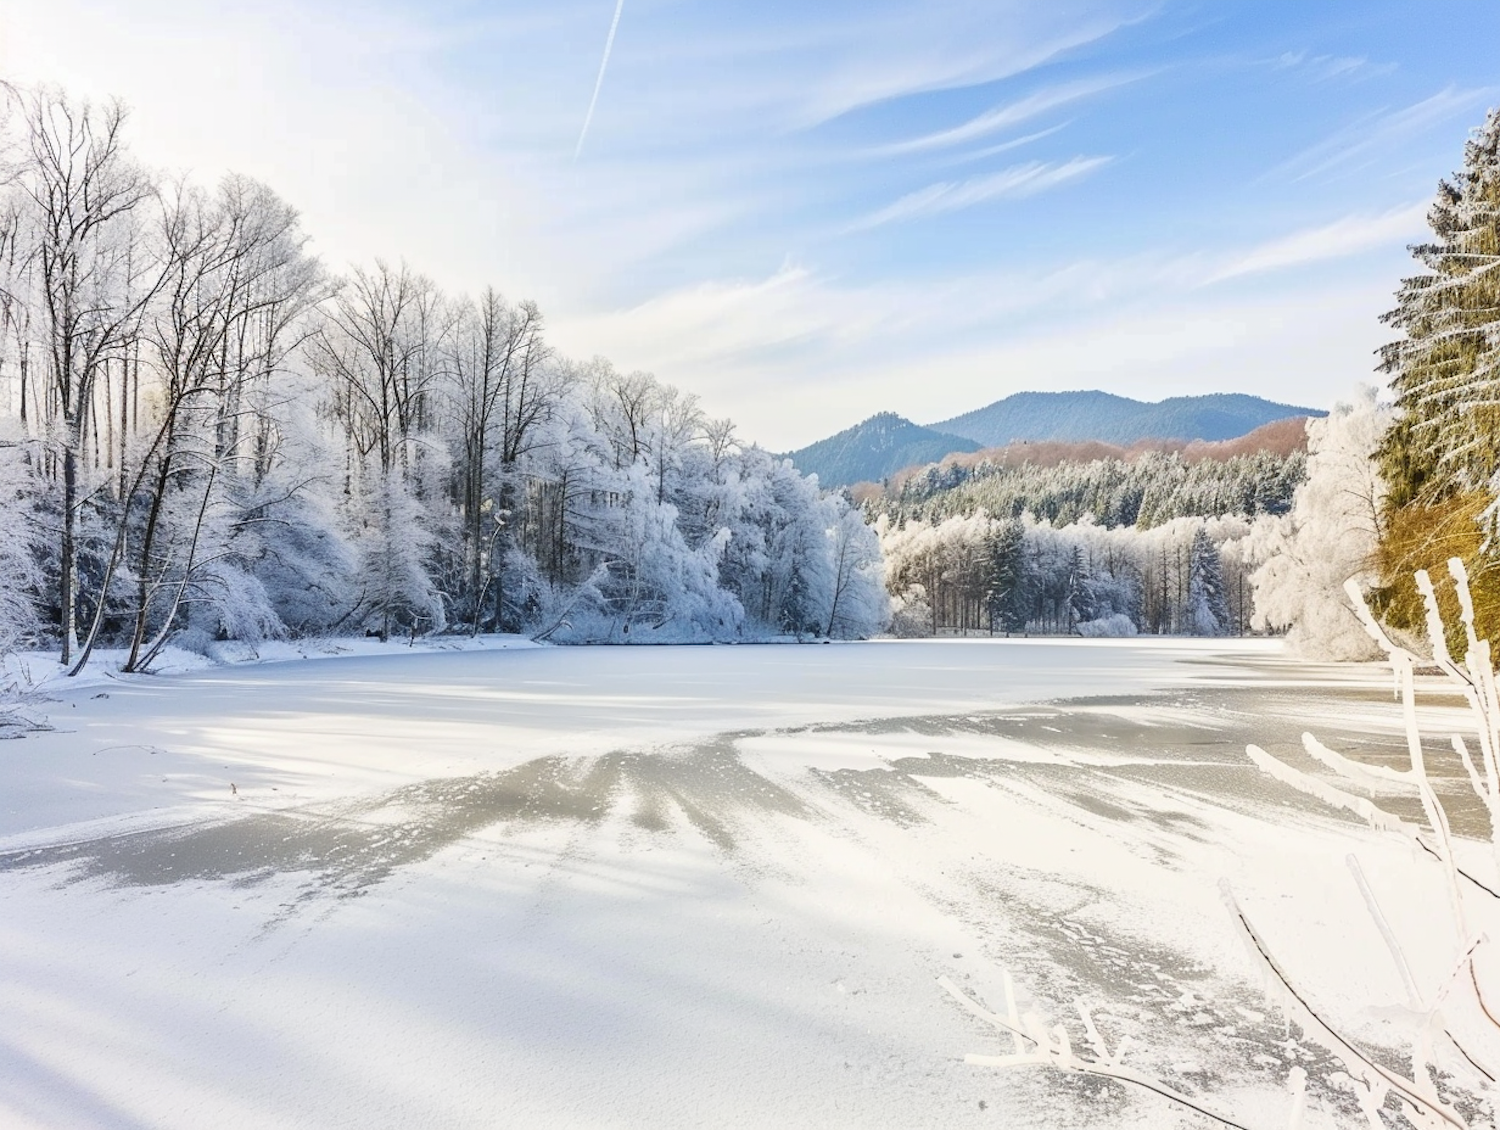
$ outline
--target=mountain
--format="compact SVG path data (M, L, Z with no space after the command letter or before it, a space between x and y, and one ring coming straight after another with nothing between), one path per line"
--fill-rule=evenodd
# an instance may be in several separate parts
M1245 394L1215 394L1175 397L1151 404L1099 391L1017 393L992 404L931 426L932 430L950 433L990 448L1016 442L1056 441L1075 442L1094 440L1126 447L1147 439L1219 441L1237 438L1269 422L1294 416L1323 416L1321 411L1272 402Z
M848 429L787 455L802 473L815 473L824 488L846 486L861 481L878 481L903 468L937 461L954 452L973 452L981 446L978 442L917 425L895 413L880 413Z

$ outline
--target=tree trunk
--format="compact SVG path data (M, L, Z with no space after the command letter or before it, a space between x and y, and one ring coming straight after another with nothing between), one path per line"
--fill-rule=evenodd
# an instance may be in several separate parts
M134 671L149 625L149 610L153 593L150 577L151 555L154 548L161 509L170 474L170 456L162 458L143 536L138 581L138 604L129 657L122 670Z
M76 548L77 526L77 475L75 447L71 435L63 453L63 505L61 546L60 595L62 646L61 663L68 664L77 648L75 609L77 586L77 553Z

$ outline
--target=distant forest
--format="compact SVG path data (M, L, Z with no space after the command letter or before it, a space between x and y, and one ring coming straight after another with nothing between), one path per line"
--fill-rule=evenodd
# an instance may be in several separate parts
M1307 420L1295 418L1273 423L1237 440L1208 443L1143 444L1131 450L1100 443L1037 443L951 456L940 464L894 476L884 489L869 483L850 491L880 530L899 633L1027 632L1126 635L1138 633L1221 635L1248 632L1255 612L1250 574L1258 564L1253 522L1286 514L1307 472Z
M1149 528L1180 517L1254 516L1286 513L1306 471L1305 420L1297 418L1271 424L1239 440L1204 444L1143 445L1132 451L1104 444L1024 444L950 457L939 464L894 476L885 489L866 483L850 492L872 517L884 515L898 524L910 520L936 521L983 511L995 517L1019 518L1025 512L1058 526L1089 518L1105 527L1134 526Z

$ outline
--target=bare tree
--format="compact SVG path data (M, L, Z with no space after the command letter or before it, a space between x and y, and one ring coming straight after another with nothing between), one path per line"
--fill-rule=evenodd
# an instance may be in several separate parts
M439 384L444 372L444 346L452 326L449 308L432 282L403 265L395 269L378 260L372 272L356 269L350 282L338 293L310 347L313 364L333 385L334 411L344 426L349 446L345 491L364 494L369 505L368 519L373 525L364 581L384 639L388 638L394 617L409 615L414 632L419 618L441 627L442 607L420 558L430 542L418 529L397 529L417 516L411 493L427 433L434 421Z
M320 333L312 341L314 365L337 385L338 411L360 457L374 457L381 472L410 468L412 450L440 372L435 351L442 336L441 296L430 279L414 273L404 264L395 269L379 260L372 272L356 268L350 281L337 294Z
M652 417L647 434L647 451L656 483L657 505L665 503L668 495L667 482L669 474L680 468L683 456L702 435L706 420L696 395L680 393L676 388L666 387L659 390L654 400Z
M533 302L511 307L491 288L487 288L476 304L465 304L459 311L450 340L449 393L457 423L462 456L458 472L459 502L463 523L464 577L473 633L478 633L485 592L508 545L509 518L515 506L514 466L528 450L536 425L552 407L551 386L541 372L549 354L542 337L542 316ZM489 492L492 454L498 456L500 487L497 497ZM491 537L485 538L484 525L487 515L492 523Z
M159 260L143 242L139 212L156 194L149 176L128 156L121 137L126 113L117 101L100 106L74 101L56 89L43 89L20 97L25 131L23 160L16 179L21 210L19 236L36 303L51 418L48 439L60 457L62 485L59 590L63 661L68 663L77 648L78 548L81 467L97 382L110 359L124 356L145 311L166 280Z
M179 182L165 194L159 235L166 280L141 325L158 404L149 436L121 498L114 543L90 629L72 673L82 669L98 636L113 575L126 556L127 532L134 531L137 548L132 561L136 591L126 672L147 666L168 637L200 566L205 517L240 470L255 478L261 460L240 450L251 446L264 453L266 395L255 395L284 359L296 320L315 300L320 273L316 262L305 255L294 212L266 188L244 178L230 176L213 196ZM260 421L258 427L243 429L246 416Z
M630 466L649 452L649 427L658 410L662 388L651 374L642 372L619 374L606 360L595 359L594 395L591 401L591 410L597 430L611 442L616 469Z

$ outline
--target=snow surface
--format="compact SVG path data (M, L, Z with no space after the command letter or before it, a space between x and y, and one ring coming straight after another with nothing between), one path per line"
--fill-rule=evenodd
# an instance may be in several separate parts
M1106 1037L1133 1035L1135 1064L1260 1126L1286 1125L1288 1066L1333 1069L1282 1027L1220 901L1216 880L1225 875L1282 959L1347 1027L1376 1042L1390 1035L1379 1007L1405 998L1343 863L1354 848L1377 891L1410 894L1394 924L1423 940L1444 907L1413 852L1261 777L1243 754L1248 739L1296 762L1301 728L1361 757L1396 758L1399 716L1380 668L1301 664L1268 640L981 640L787 646L504 648L432 653L373 641L359 654L47 685L50 731L0 744L0 1117L5 1126L1209 1126L1153 1095L1035 1068L1000 1071L964 1064L963 1055L1010 1050L936 986L941 975L999 1006L1002 966L1014 975L1024 1004L1076 1028L1075 998L1087 998ZM1312 1125L1340 1124L1338 1097L1315 1085ZM1419 980L1446 972L1452 956L1415 944ZM1426 714L1441 725L1453 712L1439 701Z

